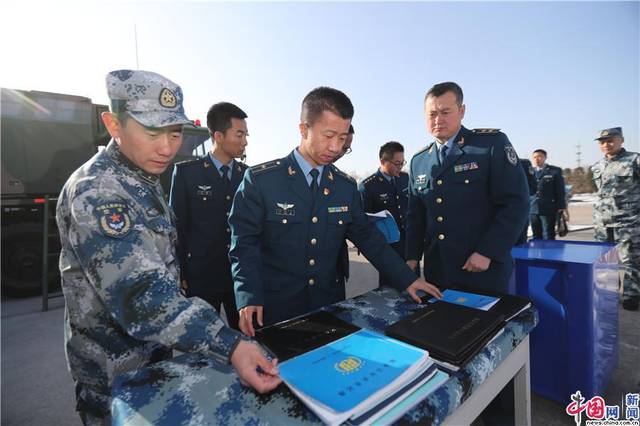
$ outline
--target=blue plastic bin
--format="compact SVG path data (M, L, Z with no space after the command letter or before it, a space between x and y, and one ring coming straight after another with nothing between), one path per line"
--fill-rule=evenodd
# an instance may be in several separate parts
M531 334L531 383L533 391L543 396L565 404L570 402L570 395L579 390L587 398L597 395L602 395L618 362L618 257L614 244L592 242L536 240L513 248L512 253L515 263L512 285L515 293L529 298L535 303L539 314L539 323Z

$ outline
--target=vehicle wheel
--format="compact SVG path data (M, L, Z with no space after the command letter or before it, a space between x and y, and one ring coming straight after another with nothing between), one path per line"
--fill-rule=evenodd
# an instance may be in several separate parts
M37 223L23 223L2 227L2 287L3 293L14 296L24 296L37 294L41 292L42 266L42 226ZM58 267L56 258L50 258L49 281L51 286L52 280L55 284Z

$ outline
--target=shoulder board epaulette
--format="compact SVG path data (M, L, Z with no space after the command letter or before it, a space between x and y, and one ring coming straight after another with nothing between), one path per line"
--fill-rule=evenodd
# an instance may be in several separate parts
M376 174L373 174L366 178L362 181L362 184L366 184L372 181L376 178Z
M335 165L331 165L331 169L333 173L352 183L356 183L356 180L351 176L337 168Z
M490 128L478 128L471 130L476 134L496 134L500 132L500 129Z
M276 160L274 160L260 164L250 167L251 171L255 174L260 174L268 171L277 169L278 168L284 164L284 161L280 159Z
M428 150L432 147L435 142L432 142L426 146L422 149L415 153L413 157L414 157Z
M193 158L195 159L191 159L183 161L176 163L176 166L182 167L185 166L199 164L202 160L202 158Z

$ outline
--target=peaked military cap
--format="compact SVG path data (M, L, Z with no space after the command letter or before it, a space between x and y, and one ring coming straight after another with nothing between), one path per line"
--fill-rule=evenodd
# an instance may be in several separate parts
M127 113L139 123L144 126L157 128L180 124L187 124L191 123L184 113L182 88L165 77L153 72L136 70L116 70L108 73L106 79L107 92L111 102L111 108L114 113Z
M600 131L598 136L595 140L599 140L611 138L616 136L623 137L622 128L620 127L613 127L615 128L611 128L605 129Z

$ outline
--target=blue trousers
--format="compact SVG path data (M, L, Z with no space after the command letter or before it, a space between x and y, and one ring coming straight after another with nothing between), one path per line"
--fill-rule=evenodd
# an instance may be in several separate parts
M533 234L533 239L538 239L555 240L556 215L550 215L530 214L531 226Z

